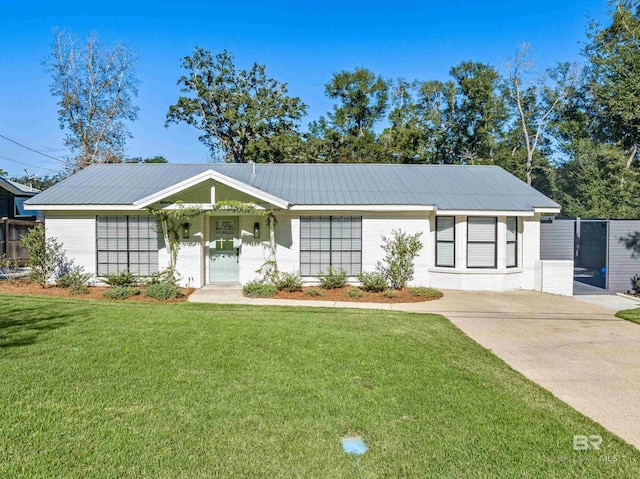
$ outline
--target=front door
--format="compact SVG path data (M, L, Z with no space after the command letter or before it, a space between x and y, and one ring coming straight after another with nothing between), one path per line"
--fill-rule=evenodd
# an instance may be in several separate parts
M211 236L209 252L210 261L209 268L209 282L213 283L232 282L239 282L239 271L240 249L239 226L237 217L212 217L210 226Z

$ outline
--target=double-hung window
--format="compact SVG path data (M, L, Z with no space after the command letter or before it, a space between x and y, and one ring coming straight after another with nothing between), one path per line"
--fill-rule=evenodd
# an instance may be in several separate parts
M517 217L506 217L506 264L507 268L518 267L518 221Z
M436 261L435 263L437 267L455 267L455 217L451 216L436 216Z
M362 258L362 216L302 216L300 220L300 271L302 276L316 276L323 272L327 272L331 266L336 269L346 269L348 276L356 276L361 272Z
M497 217L467 217L467 268L497 268Z
M110 215L108 216L97 216L97 269L98 275L114 274L126 269L138 276L146 276L158 271L158 260L159 238L156 220L150 216L140 216Z

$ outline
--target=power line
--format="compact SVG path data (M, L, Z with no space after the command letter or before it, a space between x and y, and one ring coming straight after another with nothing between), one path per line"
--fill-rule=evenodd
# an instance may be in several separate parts
M0 159L2 159L16 163L33 168L47 170L55 173L59 173L56 170L49 168L37 166L32 165L22 162L6 157L0 155Z
M50 155L46 153L37 150L25 145L18 142L1 134L0 133L0 137L17 145L28 150L36 153L46 157L62 163L67 164L67 161L61 159Z

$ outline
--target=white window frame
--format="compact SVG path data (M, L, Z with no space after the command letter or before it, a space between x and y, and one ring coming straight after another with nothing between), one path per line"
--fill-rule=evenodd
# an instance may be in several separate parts
M520 257L519 250L519 219L518 217L507 217L505 221L505 232L506 230L505 241L506 246L505 253L505 260L507 268L517 268L519 264ZM515 220L515 231L514 240L508 240L508 236L509 232L508 227L508 223L510 219ZM515 251L514 255L515 263L510 265L508 262L508 250L510 244L514 244Z
M498 259L498 217L490 217L468 216L467 219L467 249L466 253L467 261L467 265L466 265L468 269L497 269ZM494 261L492 266L469 266L469 244L493 244L494 248ZM469 225L471 219L494 219L494 237L493 241L473 241L469 239Z
M456 268L456 216L436 216L435 235L435 267L452 268ZM442 218L453 219L453 240L439 240L438 220ZM438 259L438 247L439 243L453 244L453 264L446 264L448 265L439 264Z

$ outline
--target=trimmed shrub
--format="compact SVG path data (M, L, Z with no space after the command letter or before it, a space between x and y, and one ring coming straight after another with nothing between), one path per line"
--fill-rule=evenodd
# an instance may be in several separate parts
M278 290L283 290L289 292L296 292L301 291L303 286L303 282L299 272L295 271L290 273L280 273L276 286Z
M400 230L392 230L392 238L382 237L383 245L381 246L385 253L384 263L377 262L377 270L385 276L390 286L395 289L401 289L405 287L407 283L413 279L414 271L414 262L416 257L423 246L422 242L419 239L422 233L418 233L411 235Z
M308 288L305 290L305 294L308 296L317 297L322 296L322 290L318 288L310 287L312 288Z
M147 297L160 300L166 300L175 299L179 298L183 296L182 290L178 287L171 283L165 283L155 283L149 284L145 287L144 291L144 295Z
M397 294L395 290L388 290L383 293L383 296L387 298L392 299L397 297Z
M354 287L354 288L349 289L347 292L347 296L350 298L355 299L360 298L364 296L364 294L362 290Z
M169 284L176 285L176 278L174 277L174 273L170 268L166 268L166 269L153 273L147 278L145 283L146 285L161 284Z
M331 266L327 273L320 273L319 277L322 288L327 289L336 289L341 288L345 286L347 281L347 271L343 269L337 270Z
M71 266L69 271L58 278L56 283L59 287L68 288L70 293L76 295L89 293L88 283L93 274L84 272L84 267L80 266Z
M276 287L272 285L267 283L263 283L257 280L249 282L243 286L243 293L248 296L255 297L269 297L275 295L277 291Z
M442 293L435 288L421 287L414 287L410 289L410 294L413 296L428 299L432 299L441 297Z
M140 290L137 288L129 286L114 286L109 288L104 291L103 296L109 299L120 300L124 300L136 295L140 294Z
M385 290L387 286L387 281L385 277L382 273L376 272L363 272L357 277L362 284L365 291L374 292L381 292Z
M104 282L111 286L132 287L138 285L138 279L127 269L125 269L116 274L106 275L103 278Z
M635 275L635 276L631 278L631 287L632 287L631 291L635 294L640 294L640 275Z

